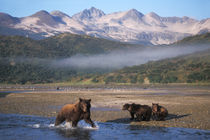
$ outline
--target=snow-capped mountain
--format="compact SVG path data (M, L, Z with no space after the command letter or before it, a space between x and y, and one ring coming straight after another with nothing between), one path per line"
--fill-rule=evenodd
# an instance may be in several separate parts
M102 11L93 7L92 8L83 10L83 11L74 15L73 14L73 19L81 21L84 20L90 20L94 19L99 18L105 15L106 14Z
M92 8L84 10L76 14L71 17L68 15L59 11L54 11L50 13L46 11L40 11L30 16L21 18L16 18L4 13L0 13L0 34L15 34L26 35L33 38L42 38L47 37L61 33L68 32L76 34L85 34L93 36L98 37L126 42L134 43L153 44L155 45L160 44L167 44L172 43L181 39L187 36L208 32L210 31L210 18L199 21L188 17L162 17L153 12L144 15L135 9L132 9L127 11L111 13L112 14L106 14L102 11L93 7Z

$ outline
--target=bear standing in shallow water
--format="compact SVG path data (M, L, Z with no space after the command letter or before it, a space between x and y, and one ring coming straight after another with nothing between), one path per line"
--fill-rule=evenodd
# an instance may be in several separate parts
M55 125L56 126L60 124L65 121L68 122L72 122L72 127L76 127L79 121L83 119L86 121L84 122L91 124L92 127L96 127L92 120L91 120L90 116L91 116L90 112L91 104L90 105L91 99L88 100L79 98L79 102L78 102L74 104L68 104L62 107L61 111L59 113L56 118Z
M167 109L163 107L158 104L156 104L152 103L152 116L153 120L159 121L163 121L166 119L164 118L168 116L168 110Z

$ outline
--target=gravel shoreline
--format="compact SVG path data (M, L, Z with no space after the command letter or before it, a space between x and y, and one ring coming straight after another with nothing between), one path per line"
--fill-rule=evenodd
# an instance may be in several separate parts
M92 99L91 103L92 107L91 114L91 118L95 121L108 122L125 123L129 123L132 125L153 126L160 127L179 127L190 128L203 129L210 130L210 89L207 87L181 87L167 88L168 87L153 88L85 88L87 87L79 89L81 88L62 89L58 90L54 89L38 90L31 89L4 88L0 88L0 113L11 114L18 114L35 115L47 117L55 117L61 107L66 104L71 103L75 103L79 97L84 98L90 98ZM158 103L162 105L168 109L169 115L165 121L154 121L144 122L146 121L139 122L131 121L129 120L130 116L128 111L122 111L121 109L124 103L133 103L146 104L151 106L152 103Z

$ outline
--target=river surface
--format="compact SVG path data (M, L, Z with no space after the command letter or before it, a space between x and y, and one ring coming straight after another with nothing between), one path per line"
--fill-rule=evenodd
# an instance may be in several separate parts
M210 139L210 131L206 130L193 129L181 128L171 128L151 127L135 126L127 124L114 123L106 122L105 123L99 122L95 122L98 128L92 128L87 124L83 121L80 122L77 128L72 128L70 124L66 123L56 127L54 125L55 117L48 118L46 117L32 116L28 115L8 114L0 114L0 139L3 140L47 140L45 139L54 140L84 140L82 139L89 140L93 140L97 139L101 140L106 139L115 139L128 140L132 139L136 140L143 139L141 140L164 139L175 139L173 140L181 139L200 140L204 139L205 140Z

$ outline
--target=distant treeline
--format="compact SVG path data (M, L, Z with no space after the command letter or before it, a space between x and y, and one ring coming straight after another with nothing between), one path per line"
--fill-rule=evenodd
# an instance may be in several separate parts
M76 54L80 54L87 55L107 53L114 50L127 49L131 47L135 47L135 45L123 44L123 43L97 38L92 37L84 35L76 35L67 33L41 40L32 40L32 39L20 36L0 36L0 83L18 83L22 84L29 83L45 83L54 82L65 81L69 80L72 76L84 74L93 70L86 70L86 71L73 68L63 68L53 67L48 63L57 59L65 58L70 57Z
M46 83L66 81L73 82L106 83L104 84L113 83L136 83L134 84L143 83L180 83L210 82L210 50L203 52L181 57L148 63L140 66L128 67L118 71L104 74L105 70L71 68L71 67L64 68L54 67L48 64L50 61L73 56L77 54L89 55L107 53L115 50L136 48L142 46L131 45L92 37L84 35L63 34L56 36L41 40L33 40L28 38L17 36L0 36L0 83L24 84L29 83ZM210 34L208 33L203 35L187 38L183 40L183 44L196 44L202 40L207 44L210 43ZM174 44L181 45L182 41Z
M51 58L64 58L72 56L76 54L82 54L87 55L105 53L115 50L121 49L124 48L124 49L133 47L136 45L125 44L118 42L106 40L104 39L96 38L84 35L64 34L60 34L62 35L55 36L41 40L32 40L32 39L20 36L0 36L0 57L24 57Z
M150 62L149 63L138 66L128 67L118 71L102 75L94 76L96 77L91 77L91 81L94 83L128 83L132 84L145 83L200 83L205 83L210 82L210 50L207 50L207 51L180 57L158 61ZM84 77L83 80L85 79Z

